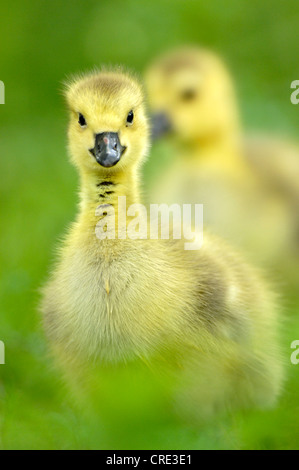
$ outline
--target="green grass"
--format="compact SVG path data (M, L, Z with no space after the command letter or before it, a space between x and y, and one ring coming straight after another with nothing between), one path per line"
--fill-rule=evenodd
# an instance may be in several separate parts
M226 57L236 78L246 128L261 128L296 135L298 127L298 108L290 104L290 81L299 78L297 37L299 14L296 1L251 2L221 1L210 3L192 0L128 1L113 0L100 2L94 0L65 2L38 0L16 1L12 4L1 0L0 39L1 78L6 86L6 104L0 106L0 165L1 231L0 338L6 345L6 365L0 365L0 449L111 449L122 448L175 449L226 448L259 449L298 448L298 402L299 366L289 364L290 343L299 337L298 305L286 313L290 321L282 339L288 366L288 380L280 402L274 410L246 412L220 419L198 428L182 421L170 413L155 413L151 420L148 415L130 420L117 420L111 396L106 413L99 418L91 413L89 407L76 404L62 382L49 357L37 309L40 287L47 277L58 241L76 213L77 193L77 175L66 159L66 117L60 92L62 80L69 74L105 63L123 63L141 73L149 60L162 50L183 43L202 43L213 47ZM145 178L148 182L159 171L161 147L156 146L145 170Z

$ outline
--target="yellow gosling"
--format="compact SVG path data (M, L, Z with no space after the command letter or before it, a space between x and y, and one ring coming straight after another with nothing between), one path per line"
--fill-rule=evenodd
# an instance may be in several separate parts
M283 375L277 337L279 322L275 300L260 275L218 238L205 233L202 248L196 251L184 250L184 240L123 239L123 232L110 239L107 228L107 238L98 239L95 232L99 219L99 211L115 209L116 222L123 216L118 210L118 197L125 196L128 204L140 202L139 191L139 172L148 150L148 126L141 87L134 77L118 70L95 72L75 79L67 85L66 95L70 120L68 133L70 157L80 173L81 184L79 214L65 237L55 269L43 290L42 308L45 331L54 355L69 376L82 364L85 373L91 363L94 371L99 371L100 378L102 368L123 365L139 359L153 371L176 377L174 395L178 408L190 408L191 414L208 415L227 406L267 406L274 403L280 391ZM133 220L129 217L126 224Z

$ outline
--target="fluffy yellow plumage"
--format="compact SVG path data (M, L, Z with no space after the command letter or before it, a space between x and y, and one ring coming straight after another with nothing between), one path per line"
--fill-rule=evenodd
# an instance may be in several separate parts
M102 365L122 363L140 358L157 369L169 367L177 378L182 396L187 392L195 409L204 411L220 404L266 405L273 402L279 393L282 377L281 363L277 340L278 318L272 295L259 275L220 240L206 233L202 249L195 251L184 250L183 240L123 239L119 237L98 239L94 232L99 219L96 213L97 207L115 207L118 220L117 201L119 196L126 196L128 204L139 202L139 170L148 148L148 127L140 85L132 76L117 70L91 73L71 82L66 93L70 116L68 137L71 160L79 170L81 180L80 207L77 219L71 228L62 247L57 265L43 291L42 308L45 330L58 361L67 369L75 364L92 362L100 369Z

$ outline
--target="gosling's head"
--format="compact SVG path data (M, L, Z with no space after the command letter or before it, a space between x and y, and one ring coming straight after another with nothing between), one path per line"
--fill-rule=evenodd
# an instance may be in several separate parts
M142 89L138 82L129 73L124 73L118 69L113 71L97 71L72 80L67 86L66 97L70 113L70 120L68 134L70 155L72 160L79 169L83 171L105 174L125 171L130 167L135 167L139 165L146 153L148 146L148 126L145 114Z
M234 89L230 75L222 61L214 54L209 51L195 47L190 47L176 50L160 57L150 65L145 75L149 104L154 117L152 133L154 138L171 129L177 136L185 141L192 140L202 140L214 138L223 133L231 131L237 127L238 117Z

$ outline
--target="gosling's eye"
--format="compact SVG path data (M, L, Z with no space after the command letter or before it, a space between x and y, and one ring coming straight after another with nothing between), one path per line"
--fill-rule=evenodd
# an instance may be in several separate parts
M132 110L128 113L126 121L127 125L131 125L133 122L134 118L134 114Z
M189 102L195 99L197 94L195 90L193 89L185 89L187 90L183 90L180 95L180 98L182 101Z
M78 121L81 127L83 127L87 125L86 121L84 117L81 113L79 113L79 117Z

